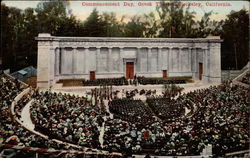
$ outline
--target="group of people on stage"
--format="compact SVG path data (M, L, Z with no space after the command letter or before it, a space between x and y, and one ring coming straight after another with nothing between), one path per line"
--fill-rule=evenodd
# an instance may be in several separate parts
M186 82L186 80L184 79L176 79L172 80L164 78L149 78L141 76L139 76L136 78L138 82L138 84L144 85L151 84L155 85L156 84L185 84Z
M186 79L174 79L158 78L150 78L142 76L137 76L135 75L133 79L126 79L125 77L115 78L104 78L89 80L84 80L82 83L83 86L91 86L108 85L120 86L127 85L136 85L134 86L141 85L146 85L151 84L155 85L164 84L184 84L186 83Z
M88 80L83 81L83 86L92 86L107 85L113 85L118 86L127 85L129 84L128 80L124 77L120 77L122 78L104 78L100 79Z

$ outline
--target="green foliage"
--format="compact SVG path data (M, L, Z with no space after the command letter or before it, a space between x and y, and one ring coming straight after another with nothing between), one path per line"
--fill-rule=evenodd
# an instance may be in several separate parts
M156 10L160 19L160 25L161 29L159 35L159 37L161 37L176 38L181 37L187 37L191 36L192 27L194 23L194 20L193 20L195 13L189 11L189 7L188 6L185 10L183 5L180 5L181 2L178 0L172 0L170 1L161 1L161 3L169 3L172 5L161 5L156 7Z
M40 2L35 10L37 14L38 26L38 32L45 32L50 33L53 35L57 35L58 30L59 32L59 28L63 23L63 22L66 18L66 9L63 3L64 2L59 2L53 1L55 2L48 1L50 2Z
M24 26L23 22L24 18L23 14L22 14L20 9L15 8L11 7L7 7L1 3L1 9L3 13L1 15L1 47L3 54L3 68L15 68L17 66L17 59L20 55L21 57L22 48L22 44L21 40L23 35L25 35ZM16 50L21 48L21 50L20 51L16 51Z
M230 61L229 62L222 65L224 69L233 68L237 69L241 69L247 62L249 58L249 14L247 10L243 9L237 12L232 11L228 16L228 17L225 21L224 25L221 27L223 27L222 38L225 40L222 44L222 59L228 61Z
M142 21L142 17L140 16L135 16L131 18L131 22L130 20L125 27L125 37L143 37L143 32L145 28L144 23Z
M84 34L87 36L91 37L95 37L104 36L103 31L104 33L104 29L105 29L103 24L104 24L101 18L101 17L96 9L94 9L90 15L86 20L84 24L84 30L85 30Z
M160 20L157 20L154 13L152 12L148 13L150 14L144 14L144 27L145 27L143 35L145 36L143 37L152 38L157 37L159 28L160 28L159 21Z
M109 37L123 37L124 35L124 31L125 23L123 22L124 18L124 15L119 21L116 17L116 14L112 12L108 13L109 12L104 12L102 16L101 17L102 23L103 21L104 32L104 36Z
M36 66L37 52L37 42L34 40L38 33L46 32L56 36L85 36L108 37L146 37L150 38L161 37L206 37L209 35L220 35L225 40L222 44L222 64L223 68L236 67L235 61L238 61L238 68L244 66L249 57L248 53L249 47L248 43L249 39L249 31L248 33L249 20L248 13L245 9L238 12L232 12L225 21L212 21L210 18L213 12L205 13L201 20L195 20L196 13L190 11L189 7L184 7L178 4L181 2L178 0L165 1L173 5L164 5L156 7L156 13L152 12L147 14L133 16L128 21L124 22L128 17L122 16L119 20L115 13L109 12L99 13L95 8L85 21L78 20L71 12L69 1L58 0L56 1L48 1L40 2L35 9L29 8L22 10L12 7L8 7L1 3L1 41L1 47L3 54L3 68L11 68L12 71L31 65ZM236 53L236 58L234 57ZM227 63L232 63L231 65Z

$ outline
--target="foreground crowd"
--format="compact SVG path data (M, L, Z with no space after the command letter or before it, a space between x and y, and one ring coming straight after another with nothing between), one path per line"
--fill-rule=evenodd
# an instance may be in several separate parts
M126 122L119 120L109 120L106 130L107 149L110 148L120 151L124 151L125 148L130 150L131 153L136 153L143 150L146 151L153 150L154 154L161 155L196 155L201 153L205 146L211 144L213 147L213 153L217 155L249 148L249 132L250 90L241 87L235 86L230 87L230 84L224 84L217 87L212 87L188 93L180 96L176 99L162 98L151 98L147 102L154 112L162 120L156 119L147 119L149 122L141 122L138 127L132 118L132 122ZM111 109L115 108L113 112L121 118L125 120L131 120L130 116L135 116L139 122L142 114L144 114L142 108L138 108L137 101L126 103L136 106L132 108L126 108L125 104L121 101L112 101ZM184 116L183 105L191 111L192 115ZM144 108L148 107L144 104Z
M31 109L31 116L35 125L35 129L49 136L49 140L55 138L67 142L83 146L111 151L116 151L124 153L128 155L149 153L157 155L198 155L207 145L211 144L213 148L213 154L220 155L230 152L249 149L250 136L249 132L250 90L239 86L230 86L230 84L222 84L222 85L199 90L185 94L173 97L149 97L145 103L140 100L126 99L113 99L109 98L109 108L114 115L114 119L105 111L104 113L98 104L94 105L84 97L72 96L60 93L44 92L35 92L30 98L34 99ZM9 112L9 108L15 96L21 92L24 88L17 82L1 76L0 87L1 85L1 121L0 119L1 128L0 132L1 138L1 143L14 143L20 145L63 149L67 147L52 142L31 134L11 119ZM100 130L103 125L105 127L103 136L104 142L100 144ZM12 142L7 139L14 135L19 138ZM185 109L190 109L188 115L185 115ZM20 113L22 106L15 110ZM22 101L27 103L27 98Z
M1 109L0 114L0 144L9 144L30 147L46 148L63 149L69 149L69 147L62 144L58 144L49 140L43 138L34 134L27 130L14 120L13 117L10 112L10 106L12 102L18 94L20 94L26 87L16 80L14 80L7 76L1 74L0 79L0 101L1 99L0 105ZM19 157L30 157L33 153L26 151L27 152L23 152L19 153ZM17 112L17 117L20 116L20 110L21 106L17 106L19 107L15 109L16 114ZM25 99L21 99L20 103L27 102L27 100ZM0 151L2 151L1 147Z
M94 148L100 148L98 127L102 124L103 120L100 114L100 110L97 106L93 106L86 98L67 95L53 93L47 92L38 92L32 96L36 99L33 103L31 110L31 116L36 128L35 129L49 136L50 139L57 139L83 146Z

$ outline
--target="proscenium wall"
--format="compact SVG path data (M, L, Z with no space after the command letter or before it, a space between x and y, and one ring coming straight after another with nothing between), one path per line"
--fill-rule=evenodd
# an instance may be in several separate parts
M89 79L91 70L95 73L95 78L109 78L126 76L127 68L126 66L128 62L133 63L133 67L134 75L149 77L163 77L163 70L166 70L168 76L191 76L196 79L200 79L200 72L202 71L201 80L207 82L221 82L220 45L222 41L219 37L199 38L195 39L183 38L111 38L85 37L56 37L44 33L39 35L36 39L38 42L38 71L37 86L41 88L49 88L57 81L60 79L66 79L81 78ZM202 70L200 68L199 64L202 64Z

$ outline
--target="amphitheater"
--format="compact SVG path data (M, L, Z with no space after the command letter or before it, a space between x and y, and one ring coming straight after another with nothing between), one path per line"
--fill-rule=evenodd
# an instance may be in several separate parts
M164 66L160 58L156 58L153 62L147 60L146 65L151 65L155 62L157 66L146 66L148 69L143 70L143 64L130 46L122 50L126 52L122 58L121 73L116 72L114 76L110 75L113 68L108 66L103 70L98 67L87 66L82 70L78 68L81 62L71 66L69 70L65 67L49 66L54 62L53 58L42 56L41 53L49 54L53 56L53 52L59 52L62 46L58 45L54 47L55 43L66 38L49 37L41 37L47 41L52 41L48 45L43 41L37 57L43 60L47 59L47 65L39 61L38 70L38 79L37 84L40 89L33 89L28 85L11 77L7 74L1 74L0 84L1 88L1 111L0 148L2 157L83 157L146 157L165 158L176 157L180 158L231 157L249 157L250 130L249 126L250 96L250 72L249 68L232 81L220 83L220 70L214 72L212 66L221 65L215 61L211 61L215 48L204 48L204 52L197 48L190 50L191 54L195 50L194 54L203 53L203 58L198 57L195 65L190 61L190 67L184 68L177 63L172 62L173 66L169 63ZM174 45L172 53L169 47L165 53L173 54L176 50L177 45ZM169 43L168 39L164 48L156 48L160 55ZM204 71L199 71L199 63L204 63ZM179 52L180 61L189 56L183 55ZM135 70L131 65L126 63L135 63ZM116 45L115 51L122 46ZM100 60L99 61L111 62L111 60ZM84 39L79 39L72 42L77 42ZM184 45L180 50L186 50ZM77 73L83 73L82 78ZM60 61L67 61L62 57ZM100 51L104 46L99 46ZM153 52L156 46L152 46ZM78 52L72 51L80 56ZM214 42L219 42L217 38Z

